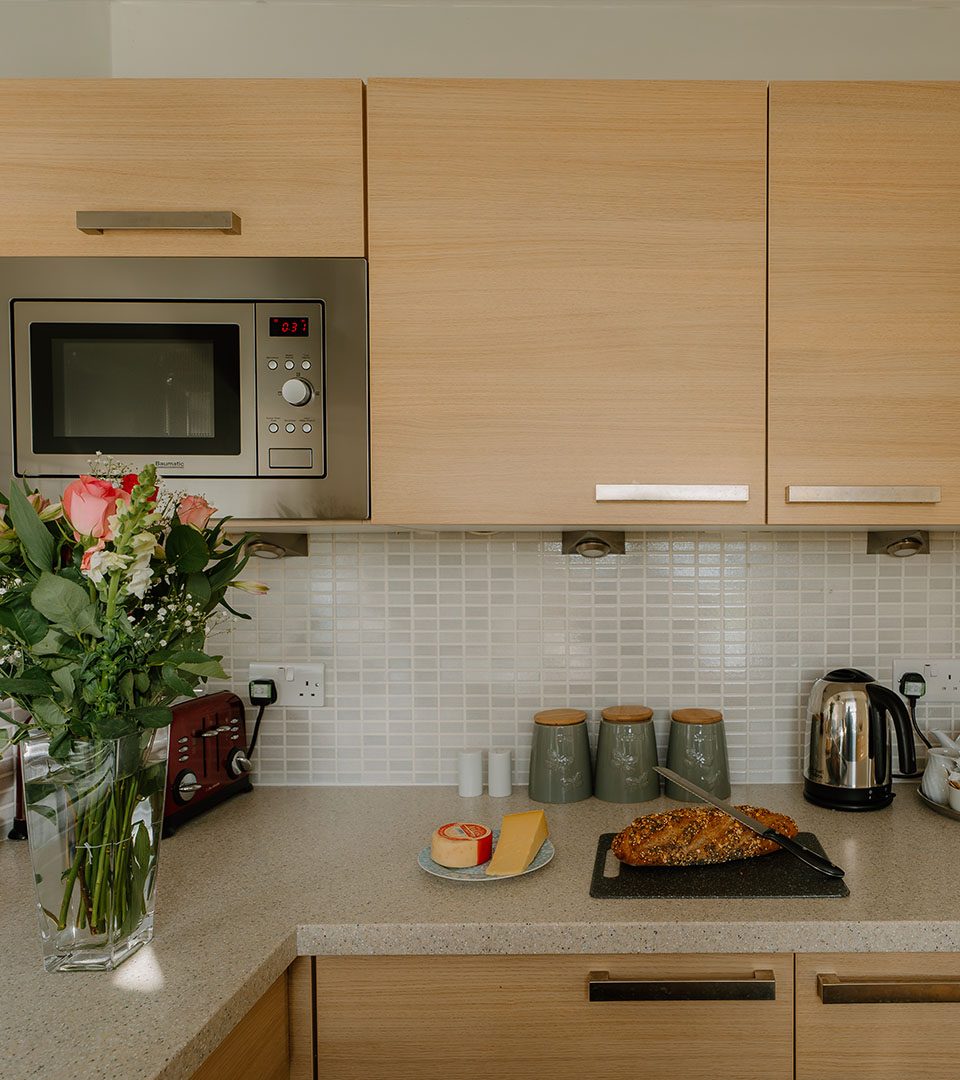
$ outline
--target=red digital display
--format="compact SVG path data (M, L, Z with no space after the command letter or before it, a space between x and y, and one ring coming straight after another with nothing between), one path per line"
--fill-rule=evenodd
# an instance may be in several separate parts
M269 336L307 336L309 332L309 317L274 317L269 318Z

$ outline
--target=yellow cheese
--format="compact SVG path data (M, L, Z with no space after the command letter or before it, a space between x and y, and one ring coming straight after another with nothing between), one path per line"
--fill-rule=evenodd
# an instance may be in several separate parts
M548 835L547 821L543 811L536 810L527 812L505 815L502 822L500 836L492 858L485 871L487 875L504 876L522 873L530 865Z

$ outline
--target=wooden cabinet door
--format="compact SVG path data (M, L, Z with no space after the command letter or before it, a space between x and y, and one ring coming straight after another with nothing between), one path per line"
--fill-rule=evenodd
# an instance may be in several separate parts
M770 92L769 359L769 521L778 524L960 524L960 88L960 83L802 83L772 83Z
M283 973L232 1031L222 1041L193 1075L191 1080L288 1080L290 1073L287 973Z
M583 956L491 956L317 957L316 962L318 1076L335 1080L370 1080L373 1076L401 1080L445 1080L454 1074L483 1080L529 1080L533 1077L567 1080L602 1077L606 1080L793 1080L793 955L717 956L693 955L645 956L587 955ZM587 987L590 972L606 971L612 980L643 980L668 987L660 1000L589 1001ZM774 1000L709 1000L726 979L750 983L756 970L775 980ZM676 1000L692 994L705 1000ZM660 991L641 986L638 994Z
M764 513L764 293L766 88L764 83L728 83L374 79L368 86L368 198L370 259L373 519L382 523L531 525L759 523ZM597 485L659 485L653 492L618 492L628 500L597 501ZM694 485L699 490L668 491L673 485Z
M960 960L959 954L889 954L799 954L796 969L796 1080L940 1080L957 1074L952 1034L960 1023ZM821 990L817 977L827 985Z
M0 255L363 256L364 248L362 89L361 81L289 79L25 80L0 80ZM91 236L77 229L76 211L232 211L240 217L240 233L123 230Z

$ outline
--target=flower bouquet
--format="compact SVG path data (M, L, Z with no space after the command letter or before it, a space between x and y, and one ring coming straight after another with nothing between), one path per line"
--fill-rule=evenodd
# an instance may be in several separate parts
M12 698L31 718L23 723L1 713L13 731L0 733L0 740L22 743L25 800L45 968L50 969L111 969L153 936L154 891L166 779L166 739L172 704L210 678L225 678L218 656L207 655L204 645L212 624L233 610L224 597L230 585L262 591L264 587L236 580L247 560L243 540L229 544L211 506L201 497L164 492L152 464L135 475L106 462L97 476L82 476L67 486L58 505L17 484L0 503L0 697Z

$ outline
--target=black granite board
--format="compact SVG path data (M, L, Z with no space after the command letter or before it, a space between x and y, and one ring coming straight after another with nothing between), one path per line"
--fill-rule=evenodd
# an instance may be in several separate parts
M809 867L784 850L772 855L714 865L684 867L648 868L625 865L610 856L620 871L615 877L604 876L607 855L614 833L601 835L598 845L590 892L591 897L601 899L691 899L714 898L748 899L799 898L841 898L850 895L843 879L830 878ZM822 855L826 852L812 833L800 833L795 839Z

